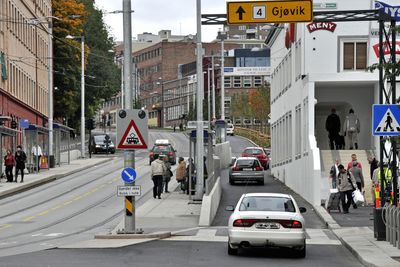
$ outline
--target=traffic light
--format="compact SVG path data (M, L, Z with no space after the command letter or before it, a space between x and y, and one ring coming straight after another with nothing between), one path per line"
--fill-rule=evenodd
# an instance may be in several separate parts
M94 119L88 119L86 122L86 127L88 130L92 130L95 129L95 124Z
M17 122L13 119L11 122L11 128L13 129L17 129Z

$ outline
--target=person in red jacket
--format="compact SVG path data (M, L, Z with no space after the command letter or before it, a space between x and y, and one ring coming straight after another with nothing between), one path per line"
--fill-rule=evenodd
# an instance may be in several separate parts
M353 162L357 162L357 164L357 167L361 169L362 169L362 166L360 162L358 162L357 161L357 156L356 154L352 154L351 156L352 160L348 163L347 170L350 170L353 166Z
M13 168L15 165L15 158L12 153L11 150L7 150L7 153L5 157L4 156L5 171L7 179L7 182L13 182Z

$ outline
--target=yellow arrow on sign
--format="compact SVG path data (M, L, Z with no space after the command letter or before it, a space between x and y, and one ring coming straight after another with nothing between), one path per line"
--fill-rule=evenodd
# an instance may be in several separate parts
M227 24L252 24L275 23L298 22L310 22L313 18L313 9L312 0L299 0L295 1L254 1L232 2L227 2Z

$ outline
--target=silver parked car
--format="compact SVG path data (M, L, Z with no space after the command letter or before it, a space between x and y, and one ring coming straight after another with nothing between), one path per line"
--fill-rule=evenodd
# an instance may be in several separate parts
M226 209L233 212L229 219L228 228L228 255L236 255L239 248L264 247L284 247L293 249L298 257L306 257L306 242L305 221L301 213L307 212L305 208L299 207L294 199L291 195L272 193L250 193L243 194L235 207L229 205Z
M245 182L254 181L262 185L264 184L264 178L265 174L264 169L258 159L254 157L238 157L230 170L229 179L229 184L233 184L236 182Z

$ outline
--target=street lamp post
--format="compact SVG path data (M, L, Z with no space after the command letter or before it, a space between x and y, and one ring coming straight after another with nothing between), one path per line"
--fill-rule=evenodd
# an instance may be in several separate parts
M75 36L67 35L66 38L69 39L81 39L81 157L85 159L85 64L84 51L85 40L84 36Z
M224 39L226 38L226 34L224 31L220 31L222 32L219 32L218 36L221 41L221 83L221 120L225 120L225 99L224 80Z

